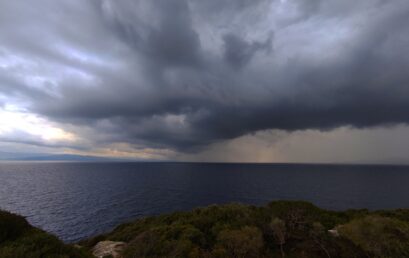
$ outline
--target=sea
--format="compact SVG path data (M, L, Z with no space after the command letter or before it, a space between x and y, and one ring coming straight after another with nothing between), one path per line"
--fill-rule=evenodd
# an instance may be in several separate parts
M409 208L409 166L371 165L322 165L300 164L248 164L214 163L136 162L131 163L119 162L82 163L70 162L1 162L0 167L0 209L6 210L23 215L32 224L56 235L67 243L74 242L112 230L117 225L143 217L179 211L188 210L213 204L240 203L256 205L263 205L275 200L301 200L308 201L322 208L335 210L356 209L384 209Z

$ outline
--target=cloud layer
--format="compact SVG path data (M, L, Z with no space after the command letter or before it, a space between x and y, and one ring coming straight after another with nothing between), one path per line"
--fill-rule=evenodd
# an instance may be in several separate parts
M385 1L381 0L345 1L259 0L170 0L65 0L61 1L39 0L35 5L25 0L0 2L0 102L4 108L13 108L40 116L85 140L76 142L78 148L127 143L137 149L150 148L185 153L201 151L207 146L265 130L278 130L290 132L312 129L326 131L345 126L362 128L409 123L409 48L409 4L407 0Z

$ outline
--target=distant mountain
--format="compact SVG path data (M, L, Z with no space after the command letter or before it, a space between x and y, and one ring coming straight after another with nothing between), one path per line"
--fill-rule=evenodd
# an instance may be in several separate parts
M121 159L92 156L73 155L69 154L61 154L57 155L37 156L26 157L21 160L32 161L60 161L119 161L123 159Z
M50 154L32 153L22 153L4 152L0 152L0 160L16 160L23 159L27 157L41 156L45 156Z
M30 153L14 153L0 152L0 160L7 161L91 161L100 162L107 161L105 162L112 161L134 161L131 159L112 158L93 156L80 155L66 154L52 154Z

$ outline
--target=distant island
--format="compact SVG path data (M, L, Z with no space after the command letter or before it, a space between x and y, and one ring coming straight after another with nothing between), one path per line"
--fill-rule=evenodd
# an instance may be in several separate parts
M276 201L262 207L238 204L216 205L195 209L189 212L180 212L145 218L120 225L111 232L84 240L76 244L66 244L49 234L28 224L23 217L0 210L0 258L72 257L84 258L89 257L193 257L214 258L235 257L239 258L278 257L298 258L343 257L347 258L388 257L409 257L409 209L371 211L365 210L330 211L321 209L309 203L300 201Z
M0 152L0 161L64 161L68 162L72 161L79 162L118 162L125 161L123 162L135 161L139 160L133 159L118 158L108 157L94 156L86 155L64 154L58 154L36 153L18 153Z

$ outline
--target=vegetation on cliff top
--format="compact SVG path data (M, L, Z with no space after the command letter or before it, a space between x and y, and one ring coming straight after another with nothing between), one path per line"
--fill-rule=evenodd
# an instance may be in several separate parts
M32 226L28 223L24 217L4 211L0 211L0 257L3 258L81 258L86 258L93 257L84 249L79 249L61 242L58 238Z
M243 257L295 257L299 258L306 257L316 258L323 257L409 257L409 210L382 211L372 212L365 210L351 210L344 212L329 211L318 208L307 202L300 202L278 201L262 207L234 204L219 206L212 206L196 209L190 212L181 212L136 220L137 221L121 225L111 232L80 243L91 248L96 243L103 240L122 241L127 242L128 246L123 253L124 257ZM337 232L331 234L328 230L336 228Z
M311 258L330 257L365 258L369 257L400 258L409 257L409 210L405 209L390 211L349 210L344 212L326 211L306 202L277 201L262 207L234 204L199 208L189 212L180 212L141 219L121 225L111 232L80 242L83 248L79 249L64 244L55 237L29 225L23 217L6 212L0 212L0 258L73 257L90 257L89 252L95 244L102 240L121 241L128 243L123 252L123 257L168 257L221 258L226 257L243 258L262 257ZM329 232L330 228L337 230Z

